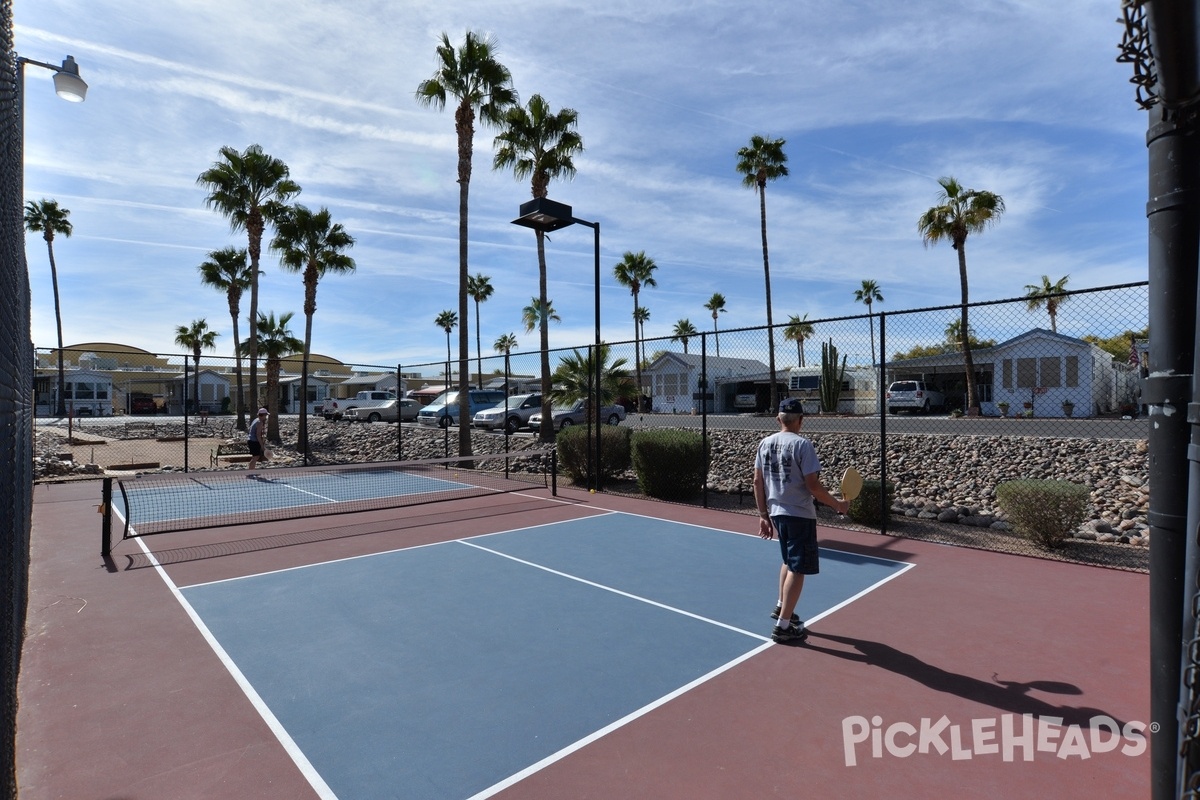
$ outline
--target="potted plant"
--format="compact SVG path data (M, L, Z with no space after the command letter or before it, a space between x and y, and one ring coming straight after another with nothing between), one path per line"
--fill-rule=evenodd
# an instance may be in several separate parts
M996 403L1002 417L1007 417L1009 408L1010 406L1008 402L1000 401L1002 402Z

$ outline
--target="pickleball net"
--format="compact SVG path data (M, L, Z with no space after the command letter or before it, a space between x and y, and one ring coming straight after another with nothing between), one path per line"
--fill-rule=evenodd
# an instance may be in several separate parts
M152 473L117 479L118 491L109 505L124 521L123 538L189 530L406 507L546 487L555 495L557 462L552 448L500 454L346 465L184 473Z

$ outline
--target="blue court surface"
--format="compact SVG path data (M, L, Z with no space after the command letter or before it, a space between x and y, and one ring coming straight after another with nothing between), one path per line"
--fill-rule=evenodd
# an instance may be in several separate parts
M179 589L224 660L322 797L475 798L488 796L769 646L770 607L776 596L780 557L777 543L708 528L620 512L189 587ZM822 549L821 574L807 579L799 614L810 623L907 570L910 564Z

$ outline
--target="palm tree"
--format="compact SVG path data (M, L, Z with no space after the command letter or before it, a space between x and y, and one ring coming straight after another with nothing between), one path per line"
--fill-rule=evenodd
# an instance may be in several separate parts
M872 368L875 368L875 351L872 309L874 302L883 302L884 299L875 280L863 279L861 288L854 292L854 301L864 303L868 308L868 312L871 340Z
M239 326L240 300L244 292L252 284L246 249L229 247L209 253L208 260L199 265L202 284L225 292L232 321L234 344L237 397L237 430L246 431L246 420Z
M302 351L304 343L295 336L288 326L295 313L286 312L276 319L273 311L267 315L260 314L254 330L256 335L255 352L265 360L266 382L266 393L267 399L265 405L271 412L269 419L267 435L268 440L278 445L281 441L278 422L278 415L280 407L280 383L281 363L283 358ZM251 342L247 341L244 345L245 355L249 355Z
M582 138L575 129L578 118L577 111L568 108L552 113L547 102L539 95L534 94L525 107L513 106L506 114L502 131L495 139L496 152L493 163L494 169L512 169L515 179L530 178L532 196L537 199L547 197L550 180L560 178L572 179L576 173L573 157L584 150ZM548 317L539 330L542 419L549 419L551 415ZM543 307L550 307L547 292L547 274L543 231L535 230L539 277L538 299ZM544 442L554 441L554 432L544 425L538 436Z
M597 407L589 410L595 415L595 422L598 426L602 421L599 416L603 407L611 404L631 390L631 376L626 368L627 360L621 357L609 364L610 348L607 344L602 344L597 348L589 348L585 353L575 349L571 355L562 358L554 374L554 387L552 401L561 405L571 404L579 400L588 400L597 394L595 388L596 364L592 354L598 350L600 371L600 382Z
M647 257L644 251L636 252L628 251L623 254L623 259L615 265L613 274L618 283L629 288L633 299L633 316L635 324L635 361L636 383L638 390L638 409L643 411L642 400L644 392L642 387L640 341L640 324L645 321L639 318L639 292L644 287L656 287L657 283L653 276L657 266L651 258Z
M1052 284L1047 276L1043 275L1041 285L1030 284L1024 287L1027 291L1026 297L1028 310L1032 312L1044 307L1049 315L1053 332L1057 333L1056 318L1058 309L1067 298L1063 294L1070 275L1062 277L1056 282Z
M204 204L228 218L233 231L243 230L247 233L251 283L250 290L248 353L250 364L250 406L258 408L257 355L258 337L255 330L258 319L258 281L261 246L266 224L274 221L284 211L286 203L302 189L289 176L289 168L284 162L265 153L260 145L252 144L242 153L227 145L219 150L220 159L198 176L197 183L208 191Z
M924 212L918 220L918 230L926 247L944 240L948 240L957 253L961 292L961 330L970 332L968 317L968 284L965 247L969 234L981 232L989 225L998 220L1005 210L1003 198L989 191L964 189L952 176L938 179L941 189L937 205ZM966 376L968 414L977 415L979 409L973 359L968 336L963 338L963 351Z
M300 415L298 433L298 448L303 454L308 452L307 426L309 359L311 354L312 324L316 308L317 287L319 280L327 274L345 274L356 270L355 260L343 252L356 242L340 223L333 223L328 209L323 207L315 213L302 204L296 204L281 215L276 225L276 234L270 247L279 254L281 267L287 272L302 272L305 297L303 309L305 316L305 327L300 394Z
M802 367L806 366L804 343L814 335L814 325L807 320L807 313L802 317L795 315L790 315L788 324L784 329L783 333L785 340L795 341L797 345L798 361L798 366Z
M202 349L211 350L215 348L215 340L219 336L218 332L210 330L205 319L192 321L191 326L176 326L175 344L191 350L194 362L193 379L192 408L194 413L199 412L199 367Z
M517 94L511 85L510 71L496 59L497 47L495 41L467 31L463 44L457 50L444 32L437 48L437 66L432 76L418 85L415 96L419 104L443 110L449 98L455 105L454 114L458 147L457 180L459 187L459 299L457 317L465 322L468 314L468 205L476 117L485 125L500 125L506 110L517 102ZM459 421L466 421L469 417L469 341L467 325L463 324L459 333ZM470 424L459 424L459 456L468 456L472 453Z
M536 328L540 329L547 326L549 322L561 322L561 318L554 309L551 301L542 302L539 298L533 297L530 304L522 309L522 318L526 333L531 332ZM543 353L548 353L548 349L543 349Z
M783 150L785 139L770 139L754 134L749 145L738 150L737 172L743 175L743 185L755 189L760 201L760 221L766 296L766 316L768 340L770 384L770 409L778 408L778 390L776 375L770 277L767 236L765 194L766 182L789 175L786 165L787 157Z
M683 346L684 354L688 354L688 341L690 337L699 335L698 331L688 318L683 318L676 323L672 331L671 342L681 342Z
M479 305L491 297L494 292L494 288L490 283L490 276L478 273L468 278L468 293L475 303L476 321L477 355L478 377L481 389L483 383L482 360L481 356L480 313Z
M47 244L52 282L57 332L57 369L58 375L56 415L63 418L67 414L65 394L65 373L60 299L53 247L53 241L56 233L68 238L72 235L73 227L69 220L70 210L59 207L57 201L44 199L38 202L30 201L25 205L24 220L26 229L31 232L41 232Z
M458 324L458 313L452 310L443 310L434 320L436 326L441 328L445 332L447 339L446 385L446 391L450 392L451 372L451 333ZM460 415L459 419L464 419Z
M509 376L511 371L509 358L511 351L518 346L517 338L514 333L504 334L497 338L493 345L493 349L497 352L503 354L505 359L505 392L511 394L511 389L508 384Z
M717 331L717 322L719 313L726 313L726 301L722 293L714 293L708 302L704 304L705 308L711 311L714 327L714 336L716 355L719 358L719 335Z

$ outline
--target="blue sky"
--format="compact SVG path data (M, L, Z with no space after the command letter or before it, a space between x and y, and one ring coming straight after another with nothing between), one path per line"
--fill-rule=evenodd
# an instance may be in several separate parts
M585 146L574 181L551 184L550 196L602 225L602 336L612 342L632 339L631 297L610 275L625 251L644 251L658 264L657 285L640 296L651 312L647 336L667 335L681 317L710 331L705 302L716 291L728 299L721 330L765 322L758 201L735 171L736 153L755 133L785 139L790 176L768 185L767 204L775 320L802 313L814 320L864 312L852 297L864 278L877 281L886 301L875 310L895 310L958 302L957 261L948 245L924 248L915 221L937 198L940 175L1001 194L1008 209L1002 220L967 247L973 301L1020 296L1025 285L1070 274L1070 289L1146 279L1146 117L1135 107L1130 66L1115 63L1121 31L1118 0L1012 0L982 4L931 0L855 0L756 5L719 0L583 3L548 0L530 7L477 0L449 3L307 0L103 2L16 0L14 37L21 56L56 63L73 54L90 89L85 104L67 104L53 96L50 71L29 67L26 79L26 198L54 198L71 211L74 236L56 241L65 342L112 341L173 353L174 328L202 317L221 334L216 355L232 354L232 328L224 295L200 285L196 268L210 251L246 241L205 205L195 177L213 163L220 147L256 144L288 164L308 207L327 207L355 238L356 274L328 277L319 285L312 350L350 363L408 364L445 358L445 336L432 322L441 309L457 309L457 189L453 114L422 107L413 99L417 84L435 71L434 50L442 31L458 44L468 28L493 36L523 101L537 92L556 108L575 108ZM484 349L502 333L515 332L524 351L537 345L521 326L521 310L537 291L533 233L509 224L529 194L528 183L491 170L493 130L476 134L470 222L471 272L489 274L496 293L481 309ZM593 337L593 232L578 225L552 235L548 246L549 294L563 321L551 329L552 347L586 344ZM44 241L27 239L33 298L32 335L37 346L55 345L53 302ZM292 330L303 336L302 284L265 252L260 309L296 313Z

